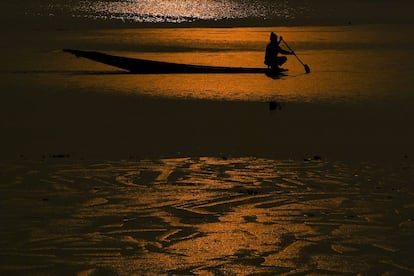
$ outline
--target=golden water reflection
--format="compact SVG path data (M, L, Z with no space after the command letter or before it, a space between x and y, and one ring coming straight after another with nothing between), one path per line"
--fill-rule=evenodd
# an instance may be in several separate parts
M383 26L376 26L241 28L124 29L72 31L38 32L25 35L25 40L30 41L34 49L27 50L22 41L16 49L3 51L2 60L10 72L23 74L8 75L6 79L15 78L14 84L22 82L22 77L28 88L56 91L69 89L84 92L143 95L158 97L222 100L265 101L271 100L286 101L316 101L321 99L331 101L354 101L409 95L414 86L412 75L414 60L412 36L406 35L412 32L411 25ZM182 63L218 66L253 67L265 67L263 63L264 51L271 30L283 36L312 71L307 75L303 67L292 55L284 67L289 69L287 76L282 76L278 79L273 79L261 74L198 74L138 75L124 74L122 70L70 55L61 51L62 48L93 50L124 56ZM51 51L45 51L45 47L50 47ZM47 46L43 43L38 41L47 41ZM50 40L51 34L55 39Z
M387 96L396 96L400 93L405 94L414 86L411 76L414 54L412 50L413 40L408 38L401 29L410 32L407 26L400 26L398 31L388 26L383 28L365 26L347 27L311 27L265 28L199 29L140 29L110 30L80 33L66 39L79 40L85 49L98 50L118 55L180 63L219 66L252 67L265 67L263 63L264 50L270 31L275 31L283 36L311 69L311 74L306 74L303 66L291 55L284 67L290 69L286 76L282 76L278 79L273 79L261 74L237 74L141 75L109 74L119 72L116 68L83 59L77 59L67 54L58 52L54 53L56 63L48 66L55 68L69 68L75 74L60 76L56 83L64 82L83 89L161 97L263 101L271 99L309 101L324 99L331 101L356 101ZM393 38L384 42L383 36L389 36Z
M117 273L121 275L141 274L207 274L228 273L242 275L253 273L335 273L408 273L414 271L411 254L413 245L410 238L414 225L411 220L413 214L412 193L409 176L413 168L406 166L404 170L365 164L326 163L321 161L298 162L248 158L183 158L177 159L106 162L62 162L30 163L8 168L9 181L2 184L3 206L14 210L12 215L3 213L3 236L7 242L1 243L2 261L0 269L10 272L36 272ZM11 175L21 175L14 179Z

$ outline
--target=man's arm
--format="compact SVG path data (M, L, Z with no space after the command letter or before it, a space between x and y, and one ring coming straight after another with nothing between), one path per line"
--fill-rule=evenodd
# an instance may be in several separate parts
M279 45L279 52L286 55L294 55L294 51L287 51L281 48L280 47ZM279 39L278 45L282 42L283 38L284 37L280 36L280 41Z
M287 51L281 48L278 49L280 49L280 53L281 53L285 55L294 55L294 52L292 51Z

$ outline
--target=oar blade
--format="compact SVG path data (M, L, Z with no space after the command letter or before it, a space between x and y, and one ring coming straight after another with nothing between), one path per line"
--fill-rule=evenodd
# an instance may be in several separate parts
M310 72L310 67L306 64L304 65L305 71L308 75L311 71Z

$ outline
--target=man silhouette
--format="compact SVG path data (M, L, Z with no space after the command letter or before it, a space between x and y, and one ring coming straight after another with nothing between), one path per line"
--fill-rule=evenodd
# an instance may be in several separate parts
M284 71L287 69L283 69L278 66L280 66L284 64L287 60L287 56L279 56L278 57L279 53L286 55L294 55L294 51L287 51L281 48L280 48L279 44L283 39L281 36L279 42L277 36L273 31L270 35L270 43L267 45L266 50L264 63L273 70Z

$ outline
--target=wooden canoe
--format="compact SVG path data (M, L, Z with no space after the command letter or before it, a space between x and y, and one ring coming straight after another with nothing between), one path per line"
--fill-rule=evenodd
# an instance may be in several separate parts
M265 68L254 68L232 67L209 66L174 63L149 60L117 56L94 51L87 51L67 49L63 49L64 52L70 53L78 57L86 58L98 62L109 65L126 70L132 73L141 74L177 74L184 73L182 74L201 73L216 73L220 74L227 73L234 74L242 73L251 74L255 73L268 74L281 74L281 72L272 70Z

